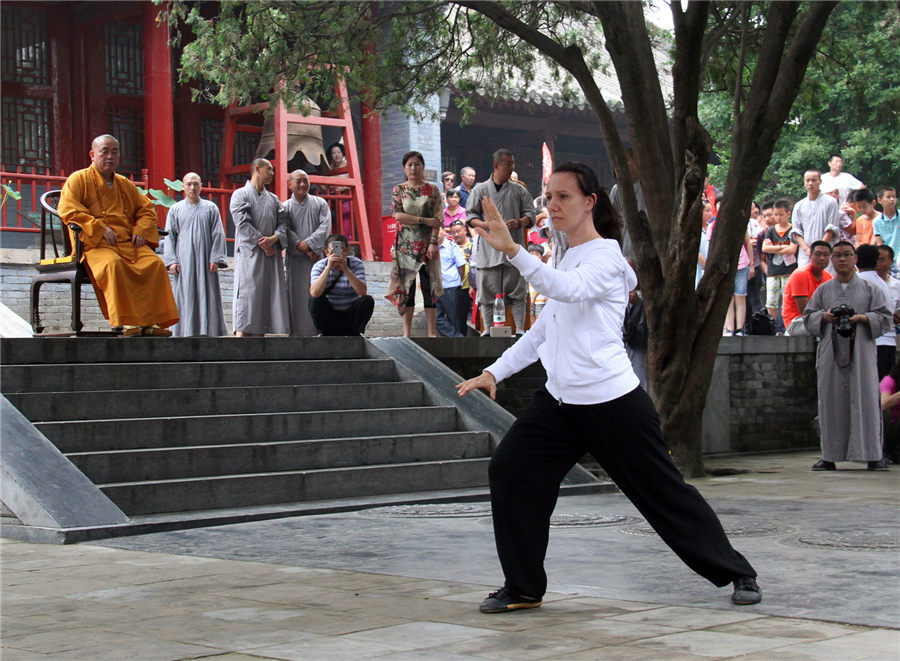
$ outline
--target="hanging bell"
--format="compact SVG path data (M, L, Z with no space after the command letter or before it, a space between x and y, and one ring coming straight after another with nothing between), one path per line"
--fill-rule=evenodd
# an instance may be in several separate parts
M327 167L321 126L301 122L287 121L287 162L291 161L300 151L308 162L322 169ZM271 158L275 150L274 103L264 113L264 123L259 145L255 154L255 158ZM304 109L293 107L288 109L288 114L301 114L306 116L321 117L320 108L310 98L303 101Z

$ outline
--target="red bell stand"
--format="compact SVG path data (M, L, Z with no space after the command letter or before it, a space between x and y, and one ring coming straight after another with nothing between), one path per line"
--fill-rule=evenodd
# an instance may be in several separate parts
M275 170L275 193L280 200L286 200L289 194L287 183L287 127L289 122L303 124L336 127L341 129L348 166L330 171L337 176L309 175L310 183L330 187L344 187L350 190L351 204L360 251L360 257L368 262L374 259L356 143L346 85L342 78L335 81L335 92L341 101L335 113L323 112L321 117L307 116L287 112L283 102L279 101L274 112L275 156L272 163ZM251 164L233 164L235 132L262 133L262 125L240 123L248 117L260 115L268 109L269 103L260 103L242 107L232 106L225 111L222 162L220 173L220 184L223 188L231 186L231 175L243 173L249 177Z

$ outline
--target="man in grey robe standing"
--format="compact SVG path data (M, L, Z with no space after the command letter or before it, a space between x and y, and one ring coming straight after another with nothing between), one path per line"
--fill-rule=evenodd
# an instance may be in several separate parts
M288 183L293 195L282 204L287 219L287 247L285 251L285 262L290 322L290 335L295 336L316 336L317 332L308 308L310 293L310 274L312 267L322 256L331 221L331 215L327 201L320 197L309 194L310 182L307 173L302 170L296 170L290 174Z
M804 172L804 186L807 191L807 197L797 202L792 213L792 225L791 236L800 247L797 252L798 269L809 263L812 243L817 240L823 240L831 244L840 233L840 215L839 206L834 198L821 192L821 177L818 170L812 169Z
M172 327L173 335L182 337L195 336L223 336L227 333L218 277L218 270L227 266L225 232L218 207L210 201L201 199L202 184L199 174L191 172L183 176L184 199L173 206L168 212L166 227L169 233L164 242L164 261L167 268L174 276L173 288L180 321Z
M278 198L264 187L274 179L274 169L268 160L260 158L253 161L250 181L231 195L230 210L235 227L233 326L236 337L263 336L267 334L287 334L289 330L287 299L281 250L288 244L287 240L285 216Z
M811 469L815 471L836 470L835 461L867 462L867 470L888 470L888 465L882 460L882 427L879 386L877 374L875 338L887 331L892 323L892 315L885 295L879 288L859 277L855 271L857 257L852 243L840 241L833 247L832 264L837 276L816 288L803 313L804 323L810 334L820 338L817 350L818 409L822 458ZM849 319L849 328L842 329L840 317L831 312L841 305L852 307L854 313Z
M482 198L491 197L505 220L513 239L525 249L526 229L534 225L536 213L532 199L525 186L509 181L515 166L515 158L509 150L499 149L493 154L493 172L491 178L476 185L469 196L466 207L468 226L486 228L482 210ZM477 300L485 330L482 335L487 335L492 321L493 303L497 294L504 293L512 312L517 334L524 334L527 287L524 277L508 261L505 254L492 248L487 242L478 240L470 261L477 270Z

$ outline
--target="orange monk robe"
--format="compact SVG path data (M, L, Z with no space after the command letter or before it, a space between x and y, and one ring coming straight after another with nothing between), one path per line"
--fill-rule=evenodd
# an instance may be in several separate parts
M112 326L150 326L157 324L164 329L180 320L166 268L153 249L158 244L157 215L153 204L125 177L115 173L111 187L93 166L74 172L67 180L62 190L58 208L59 214L66 223L77 223L82 229L83 256L102 311ZM103 238L107 227L113 230L118 242L114 247ZM148 242L137 249L132 242L132 234L140 235Z

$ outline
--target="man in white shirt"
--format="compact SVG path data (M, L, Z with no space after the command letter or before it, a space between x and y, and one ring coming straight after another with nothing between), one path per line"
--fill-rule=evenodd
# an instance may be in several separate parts
M895 260L895 254L893 249L889 244L877 245L878 255L875 271L880 279L885 283L889 306L893 315L893 323L890 329L876 339L879 380L883 379L893 368L896 358L896 328L900 321L900 281L891 276L891 269Z
M839 231L840 221L840 211L838 203L831 197L821 193L821 177L818 170L810 169L804 173L804 186L807 191L807 197L796 203L793 212L793 225L792 234L796 242L801 247L797 252L798 267L802 267L809 263L810 251L810 246L814 241L821 240L833 244Z
M896 300L889 284L878 271L879 262L882 258L878 247L868 244L864 244L857 247L857 268L859 277L872 283L882 291L887 299L889 310L893 313L896 308ZM896 335L893 325L889 330L876 338L878 378L879 382L893 366L896 349ZM886 268L889 270L892 259L888 259Z
M823 193L832 190L837 190L839 194L839 205L846 202L851 191L857 190L865 188L865 184L849 173L842 171L843 160L839 154L832 154L828 160L829 172L821 175Z

